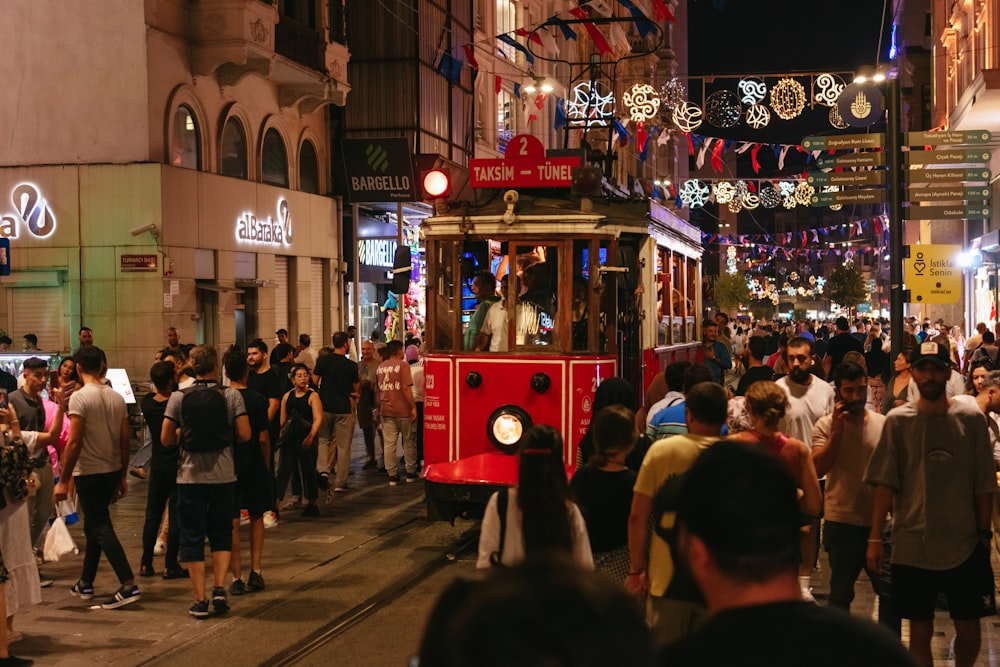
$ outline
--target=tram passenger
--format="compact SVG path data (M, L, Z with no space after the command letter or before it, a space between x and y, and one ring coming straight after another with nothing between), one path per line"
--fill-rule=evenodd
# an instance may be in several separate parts
M480 271L472 281L472 290L477 300L477 305L471 317L468 325L464 333L464 341L463 346L465 350L479 349L477 345L478 337L491 306L501 298L496 295L496 279L490 271Z
M501 277L500 282L501 297L490 306L476 340L475 350L479 351L486 350L493 352L507 352L509 348L508 337L508 313L506 305L508 290L508 274Z
M572 315L572 347L573 351L588 349L588 333L589 325L587 292L588 286L587 280L580 276L576 276L573 280Z
M594 566L587 529L579 508L571 500L562 457L563 442L559 432L551 426L539 424L527 430L523 435L519 449L519 477L517 487L496 492L489 498L482 523L478 551L477 569L500 565L509 566L517 564L530 557L549 552L563 552L579 566L592 571ZM500 516L501 505L506 505L504 516Z
M518 344L533 345L548 345L552 343L552 332L555 320L555 305L552 293L548 286L547 262L538 262L526 267L521 276L521 291L518 300L517 324Z

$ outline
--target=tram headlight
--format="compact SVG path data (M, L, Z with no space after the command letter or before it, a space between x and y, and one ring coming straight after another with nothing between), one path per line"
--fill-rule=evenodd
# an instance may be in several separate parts
M515 454L523 434L532 426L532 421L527 412L518 406L510 405L505 405L496 409L490 416L487 423L487 434L490 442L502 452L506 454Z

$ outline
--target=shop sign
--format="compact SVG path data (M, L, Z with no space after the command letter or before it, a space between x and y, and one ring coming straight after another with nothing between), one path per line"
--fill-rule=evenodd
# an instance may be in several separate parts
M0 214L0 238L17 238L19 234L19 227L24 226L31 235L41 239L48 238L56 229L56 218L47 201L42 196L40 190L34 183L21 183L14 187L11 193L11 200L15 210L15 214Z
M572 186L572 173L574 168L579 168L582 164L582 156L569 156L547 157L543 146L539 139L530 135L517 135L508 143L504 159L470 159L470 185L474 188L568 188Z
M153 272L157 270L158 258L157 254L124 254L120 256L120 270L123 272Z
M918 303L957 303L961 298L962 272L957 265L956 257L963 251L960 245L921 244L910 247L910 259L904 259L905 281L911 295L910 301Z
M408 142L405 138L372 138L368 139L345 139L341 141L347 184L347 197L352 203L369 202L415 201L413 165Z
M367 266L387 268L389 269L393 268L394 258L397 245L397 241L390 239L360 239L358 242L358 254L359 264Z
M286 200L280 199L277 205L277 219L273 218L269 215L266 219L257 217L254 213L247 211L238 217L236 223L236 239L238 243L262 245L269 245L278 247L292 245L292 222L288 204Z

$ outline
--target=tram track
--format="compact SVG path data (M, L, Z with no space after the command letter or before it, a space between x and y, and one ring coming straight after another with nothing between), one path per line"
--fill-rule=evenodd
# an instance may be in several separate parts
M260 664L264 667L282 667L295 664L307 656L315 652L386 607L419 584L446 567L456 562L461 555L473 549L478 542L479 530L477 525L466 532L445 549L435 558L414 570L401 575L373 595L267 660Z

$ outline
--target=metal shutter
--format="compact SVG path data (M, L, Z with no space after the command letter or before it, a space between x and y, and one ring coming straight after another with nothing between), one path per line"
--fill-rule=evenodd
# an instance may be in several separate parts
M310 310L310 325L309 334L313 342L314 350L328 343L323 337L324 323L324 299L325 285L323 279L323 259L310 259Z
M13 350L20 350L23 341L21 337L29 332L38 336L38 347L43 351L67 350L67 337L63 287L15 287L8 290L10 296L10 328L9 335L14 341ZM99 345L101 337L100 332L95 331L95 337Z
M280 256L275 256L275 262L274 277L276 285L275 294L275 330L283 328L288 330L289 326L289 276L288 257Z

